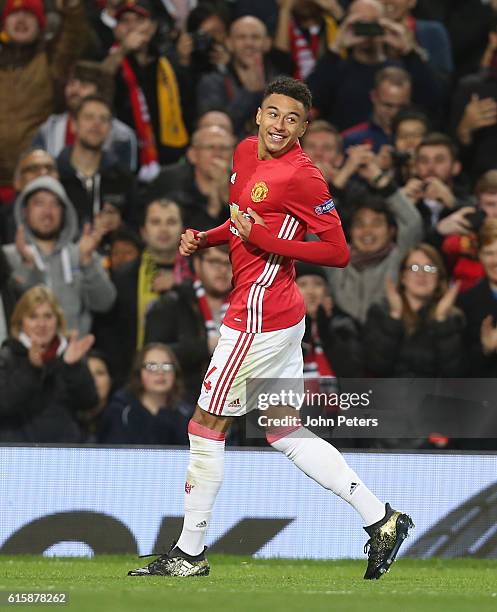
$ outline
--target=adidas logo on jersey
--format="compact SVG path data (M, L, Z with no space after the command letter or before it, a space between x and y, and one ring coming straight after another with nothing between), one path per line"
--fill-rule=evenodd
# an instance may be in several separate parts
M228 404L228 408L240 408L241 406L241 404L240 399L237 398Z

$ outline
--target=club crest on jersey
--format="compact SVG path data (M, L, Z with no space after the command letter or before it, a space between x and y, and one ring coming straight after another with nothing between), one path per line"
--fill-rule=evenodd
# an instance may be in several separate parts
M319 216L330 212L335 208L335 204L333 200L329 198L329 200L320 205L315 207L314 210L315 214Z
M255 203L259 203L263 201L267 196L269 189L264 181L255 183L252 189L251 194L251 200Z

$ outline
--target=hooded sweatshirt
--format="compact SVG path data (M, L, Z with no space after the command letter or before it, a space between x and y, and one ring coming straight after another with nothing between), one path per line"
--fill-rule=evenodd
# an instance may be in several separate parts
M80 266L79 245L73 242L78 234L78 226L77 215L60 182L50 177L39 177L31 182L20 194L14 205L14 216L17 228L20 224L24 225L26 240L32 249L35 265L25 264L14 243L3 247L13 273L25 290L40 283L48 286L56 296L66 316L68 329L77 329L82 334L89 333L92 321L91 312L107 312L112 307L116 294L115 288L103 268L99 256L93 253L91 263L87 266ZM30 196L40 190L48 191L57 196L64 209L62 224L54 250L49 254L44 253L37 245L37 241L24 218L24 208Z

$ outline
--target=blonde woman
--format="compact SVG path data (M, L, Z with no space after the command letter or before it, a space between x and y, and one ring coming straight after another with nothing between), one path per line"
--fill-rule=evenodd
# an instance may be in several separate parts
M10 336L4 343L0 351L0 440L12 442L61 442L70 443L83 441L83 434L75 418L76 412L93 408L99 402L92 376L83 359L95 340L91 334L80 338L73 332L66 338L66 325L64 315L53 293L44 286L36 286L24 293L16 305L12 314Z

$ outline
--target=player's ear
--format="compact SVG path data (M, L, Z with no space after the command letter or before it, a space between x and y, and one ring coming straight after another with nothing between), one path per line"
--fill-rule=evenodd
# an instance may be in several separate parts
M256 118L255 120L257 125L259 126L261 122L261 119L262 111L261 107L259 107L256 114Z
M305 133L307 129L309 121L305 121L303 125L300 133L299 134L299 138L301 138Z

